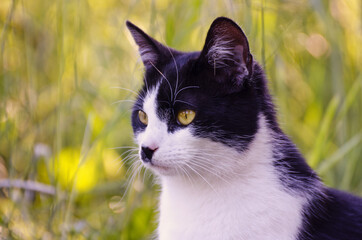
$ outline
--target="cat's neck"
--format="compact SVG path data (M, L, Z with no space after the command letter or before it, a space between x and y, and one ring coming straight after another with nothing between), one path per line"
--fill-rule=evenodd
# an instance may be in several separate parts
M210 239L225 239L224 235L217 235L226 231L221 228L229 228L230 234L226 238L232 239L233 234L240 236L246 234L244 239L292 239L301 225L301 214L303 206L308 200L308 193L296 194L292 190L286 189L287 185L283 184L275 166L275 154L273 133L268 128L264 117L260 117L259 129L247 151L237 153L230 150L223 153L225 157L224 161L231 161L235 163L229 175L222 176L215 176L211 174L193 179L177 177L163 177L162 182L162 190L160 202L160 223L159 232L162 239L175 239L174 235L179 235L183 239L188 239L188 234L181 232L196 226L200 229L196 232L204 234ZM253 227L267 230L262 233L251 230ZM276 224L275 229L267 229L274 220ZM279 233L277 229L290 229ZM206 220L209 227L203 228ZM179 228L184 225L185 229ZM270 234L265 237L265 233Z

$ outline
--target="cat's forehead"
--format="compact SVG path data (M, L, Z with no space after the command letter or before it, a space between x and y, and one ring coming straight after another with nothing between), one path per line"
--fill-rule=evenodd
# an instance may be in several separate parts
M180 53L172 55L168 58L163 60L162 64L156 65L152 65L150 71L146 72L146 77L154 78L155 83L162 83L165 77L170 83L174 84L181 78L187 76L190 72L192 70L193 64L199 55L199 52L193 52L189 53ZM185 83L185 78L184 81Z
M146 73L145 78L145 88L157 88L157 99L174 103L176 99L185 94L186 91L182 90L183 88L197 85L197 82L194 77L192 71L193 65L194 67L194 62L197 57L199 53L187 53L174 56L166 62L160 66L152 66L152 69Z

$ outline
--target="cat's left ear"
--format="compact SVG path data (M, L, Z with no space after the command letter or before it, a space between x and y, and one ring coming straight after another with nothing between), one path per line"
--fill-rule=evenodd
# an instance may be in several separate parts
M161 60L165 58L165 52L167 48L163 45L148 35L134 24L128 21L126 21L126 25L135 41L139 48L139 52L142 60L146 68L154 66L160 63Z
M234 22L230 19L223 17L218 17L212 24L208 32L203 50L200 55L200 60L207 64L211 71L214 71L214 75L228 75L226 79L233 81L233 85L237 85L241 86L243 83L245 78L251 75L253 70L252 68L253 58L250 53L248 41L242 29ZM217 78L215 79L225 79L225 77Z

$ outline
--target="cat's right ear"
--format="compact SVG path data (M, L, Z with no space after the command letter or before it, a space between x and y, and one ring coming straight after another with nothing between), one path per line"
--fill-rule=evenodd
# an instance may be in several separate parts
M225 80L232 83L235 87L239 87L243 85L245 79L252 75L253 67L253 58L250 52L247 38L241 28L232 20L224 17L220 17L215 19L210 28L207 35L204 47L200 55L199 60L202 63L206 63L206 67L212 71L219 82L225 82Z
M135 41L138 46L138 49L145 68L157 65L162 58L163 52L165 48L163 45L148 35L143 31L135 25L129 21L126 21L126 25Z

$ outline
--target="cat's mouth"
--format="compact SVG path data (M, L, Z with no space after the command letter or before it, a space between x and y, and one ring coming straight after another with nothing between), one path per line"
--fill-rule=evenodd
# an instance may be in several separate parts
M172 168L168 166L165 166L161 164L153 162L148 163L144 164L146 167L152 170L157 173L161 174L162 175L168 175L172 172Z
M158 164L152 163L150 164L151 168L153 168L163 170L169 170L169 167L163 166Z

